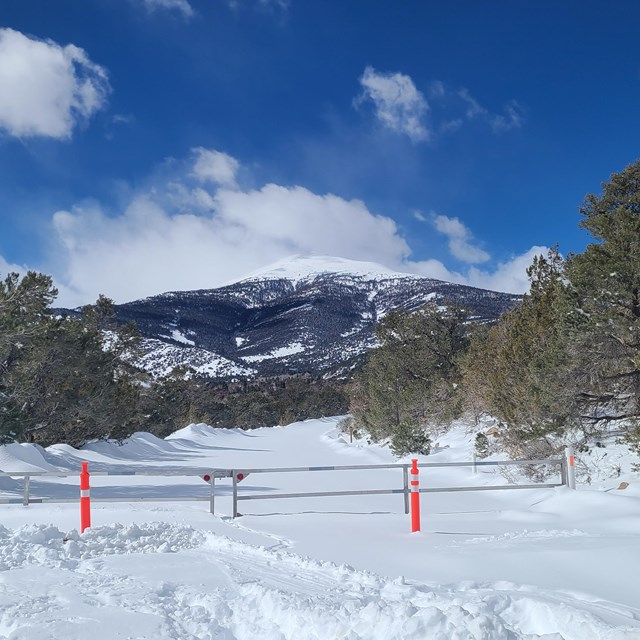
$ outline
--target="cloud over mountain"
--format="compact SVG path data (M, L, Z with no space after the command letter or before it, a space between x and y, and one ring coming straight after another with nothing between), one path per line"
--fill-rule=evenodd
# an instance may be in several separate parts
M437 259L413 260L410 243L392 218L372 212L362 200L343 198L334 194L317 194L302 186L287 186L270 183L250 190L235 182L244 169L237 160L221 151L194 147L186 162L174 162L174 175L156 178L152 184L135 192L120 212L114 213L98 204L80 204L52 215L51 261L38 269L54 274L62 306L74 306L91 302L102 292L120 303L170 290L186 290L215 287L236 280L266 264L292 254L337 256L358 260L371 260L396 270L453 282L519 294L528 289L525 270L535 253L545 252L545 247L535 247L496 266L493 270L473 267L453 272ZM468 228L457 218L435 216L434 227L447 236L451 252L465 263L488 261L489 255L475 245Z

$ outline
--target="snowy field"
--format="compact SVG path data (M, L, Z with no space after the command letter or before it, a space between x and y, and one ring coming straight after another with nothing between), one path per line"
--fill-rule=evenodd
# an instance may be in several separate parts
M638 478L626 472L628 462L615 446L598 464L620 466L620 476L571 491L566 488L422 494L422 533L412 534L401 495L387 495L241 501L241 518L231 520L230 481L219 481L215 516L209 515L207 502L162 502L162 497L207 497L208 485L198 477L93 476L91 497L119 497L123 502L93 503L91 530L78 534L78 504L0 505L0 637L15 640L131 639L308 640L361 639L506 640L544 638L548 640L640 639L640 495ZM346 442L335 430L336 419L326 419L246 432L191 425L164 440L138 433L122 446L101 441L78 451L62 444L44 449L31 445L0 446L0 467L3 471L78 470L80 461L89 460L90 472L379 464L396 461L386 448ZM282 492L401 488L401 469L251 475L240 484L240 494L275 495ZM506 484L505 478L494 469L445 468L421 470L422 487ZM438 462L470 460L472 436L460 425L440 439L439 447L422 461ZM31 479L31 497L77 498L78 478ZM0 498L21 498L22 479L0 478ZM625 491L616 489L621 479L631 483ZM126 502L133 497L147 497L149 502Z

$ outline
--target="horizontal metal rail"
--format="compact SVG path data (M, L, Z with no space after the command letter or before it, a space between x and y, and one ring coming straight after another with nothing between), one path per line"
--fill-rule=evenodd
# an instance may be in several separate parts
M243 472L250 473L278 473L301 472L328 471L341 470L395 469L412 466L408 463L394 463L392 464L358 465L311 466L307 467L263 468L243 468ZM536 464L554 464L563 465L563 459L534 459L532 460L479 461L459 462L425 463L418 463L418 468L462 467L487 466L506 466L511 465L526 466Z
M224 470L218 469L212 470L208 468L196 470L192 469L184 470L164 470L160 469L156 470L134 471L91 471L91 476L143 476L160 477L164 476L173 477L195 477L214 473L218 477L231 477L231 470ZM17 477L29 476L32 477L78 477L79 471L60 472L56 471L46 471L4 472L0 471L0 476Z
M90 476L150 476L154 477L169 476L187 477L214 474L219 478L232 476L234 469L213 468L168 470L163 469L136 471L121 470L113 471L92 471ZM412 466L408 463L391 463L389 464L354 465L315 466L303 467L263 468L243 468L244 473L277 473L352 470L396 469ZM426 463L417 463L419 468L459 467L478 466L506 466L513 465L524 466L536 464L563 464L563 459L534 459L527 460L483 461ZM76 477L79 471L0 471L0 476L15 477Z
M131 497L103 498L96 498L92 496L90 502L120 502L124 503L131 502L183 502L192 501L196 502L200 501L207 502L210 500L209 496L199 497ZM29 504L61 503L59 504L78 503L78 498L33 498L29 497ZM19 498L0 498L0 504L23 504L23 500Z
M202 497L124 497L112 498L92 497L92 502L170 502L209 501L212 514L215 494L215 478L231 477L232 470L188 469L172 469L174 470L112 471L93 471L90 476L109 477L129 477L133 476L162 477L183 477L194 478L209 474L211 487L210 496ZM23 499L13 498L0 498L0 504L22 504L26 507L30 504L57 503L72 503L77 502L78 498L31 498L30 493L31 478L55 478L78 477L79 472L48 471L0 471L0 477L23 477Z
M545 483L522 485L497 485L473 487L454 487L432 488L424 488L418 489L420 493L456 492L465 491L482 491L528 489L549 488L564 486L563 482L558 483Z
M238 495L237 501L282 498L315 497L347 496L349 495L373 495L396 494L403 494L405 489L377 489L375 490L357 490L335 491L316 492L304 493L283 493L276 496L268 495Z
M277 499L367 495L403 494L405 514L409 512L409 499L408 470L411 465L407 463L397 463L393 464L367 465L346 465L270 468L244 468L240 470L231 470L233 489L232 518L239 516L237 506L239 501ZM328 471L374 470L372 469L403 469L403 489L383 489L282 493L263 495L259 494L239 495L237 474L241 472L245 476L251 473L286 473ZM472 467L475 472L476 466L511 466L556 465L560 466L561 483L547 483L512 485L498 485L471 487L451 487L423 488L418 491L422 493L508 490L521 489L552 488L567 484L566 463L564 459L545 459L490 461L479 461L475 460L462 462L420 463L416 466L423 468Z
M380 495L403 494L405 514L409 509L408 463L390 463L386 464L314 466L302 467L223 469L163 469L99 471L92 472L90 476L105 477L132 476L163 477L196 477L209 476L210 495L206 497L141 497L91 498L95 502L166 502L209 501L211 513L214 513L215 489L216 479L231 478L233 487L232 492L232 513L234 518L238 516L237 503L241 501L273 499L345 496L362 495ZM345 471L380 470L383 469L400 469L403 473L403 488L286 493L267 495L258 494L238 495L239 473L244 477L249 474L314 472L319 471ZM527 460L441 462L422 462L417 465L421 468L470 467L474 469L479 466L497 466L560 465L562 482L558 483L545 483L522 485L499 485L468 487L441 487L420 489L420 493L503 490L520 489L551 488L567 484L567 472L565 459L533 459ZM30 498L30 478L57 478L76 477L78 472L56 471L0 471L0 476L9 477L24 477L23 498L0 498L0 504L15 504L72 503L78 500L74 498Z
M292 498L325 497L356 495L370 495L403 494L405 493L404 489L381 489L377 490L357 490L314 492L288 493L273 495L238 495L237 501L250 500L260 500L280 498ZM521 485L502 485L478 487L456 487L434 488L424 488L418 489L420 493L456 492L475 491L528 489L549 488L563 486L563 483L539 483L541 484Z

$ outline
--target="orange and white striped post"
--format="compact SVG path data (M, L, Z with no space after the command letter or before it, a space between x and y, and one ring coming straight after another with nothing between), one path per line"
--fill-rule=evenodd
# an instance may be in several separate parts
M411 478L410 484L411 486L411 519L412 533L420 531L420 504L419 481L419 472L417 464L418 463L417 459L412 459L412 466L410 470Z
M88 462L81 462L80 485L80 523L81 533L91 526L90 492L90 475L88 469Z

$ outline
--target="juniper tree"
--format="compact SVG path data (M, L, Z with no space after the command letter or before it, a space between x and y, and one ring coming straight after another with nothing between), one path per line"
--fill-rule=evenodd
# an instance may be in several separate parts
M527 271L531 285L521 304L501 318L497 324L485 331L475 333L469 349L462 363L465 404L475 412L484 411L497 417L505 427L502 431L503 442L513 454L521 454L528 443L545 439L549 434L561 432L567 425L568 407L565 389L566 344L562 318L565 289L562 260L555 246L546 256L537 256Z
M0 284L0 441L10 441L19 436L23 427L21 417L23 406L21 395L25 390L16 387L12 382L12 375L29 354L30 346L43 339L52 321L50 305L58 294L50 277L30 271L22 279L18 273L9 273Z
M569 280L570 305L568 309L572 342L572 361L579 412L578 418L587 431L596 431L613 421L625 420L635 422L640 416L640 161L626 167L622 172L613 174L608 182L602 184L602 194L587 195L580 210L583 217L580 226L590 232L595 240L583 253L571 257L567 264L567 276Z
M413 454L428 455L431 450L431 440L424 429L410 423L402 422L397 427L392 435L390 448L395 455L400 457L409 454Z
M418 434L422 430L446 423L460 413L459 399L456 391L459 380L457 357L467 346L466 325L466 313L456 308L439 308L434 305L428 305L416 313L392 312L377 326L376 333L380 346L372 352L368 361L356 379L351 395L351 409L358 427L366 430L375 441L401 433L404 440L408 431L412 430Z
M90 438L127 436L133 426L138 387L131 378L131 371L120 359L121 350L134 348L136 338L130 326L121 331L108 311L114 306L107 298L101 297L96 308L86 307L81 317L61 317L52 315L51 305L57 294L49 276L30 272L22 278L17 274L10 274L0 285L0 437L6 441L18 438L32 439L45 444L57 441L78 444Z

